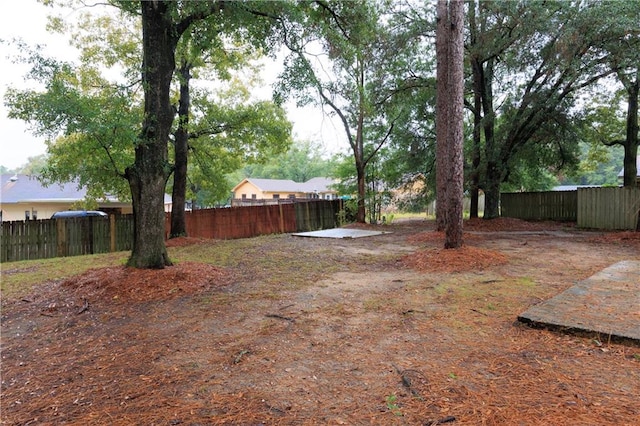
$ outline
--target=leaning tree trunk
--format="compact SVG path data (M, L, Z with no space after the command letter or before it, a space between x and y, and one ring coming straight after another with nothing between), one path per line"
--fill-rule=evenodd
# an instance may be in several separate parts
M174 180L172 194L171 229L170 234L170 238L174 238L183 236L187 236L185 212L188 159L188 143L189 133L188 129L190 101L190 65L184 62L180 68L180 96L178 112L178 118L179 122L178 127L175 133L175 157Z
M175 67L175 49L177 42L166 1L142 1L143 57L142 79L145 97L144 107L145 111L143 127L135 148L135 163L125 171L131 188L134 217L134 239L132 252L127 265L138 268L162 268L171 264L164 241L165 227L164 198L166 182L169 175L168 158L168 140L173 118L173 113L169 97L171 80Z

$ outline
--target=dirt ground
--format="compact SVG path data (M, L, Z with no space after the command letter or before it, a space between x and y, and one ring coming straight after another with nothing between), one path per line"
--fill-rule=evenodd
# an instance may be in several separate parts
M278 235L231 241L184 239L171 242L169 252L176 265L160 271L137 271L118 266L91 270L72 279L43 281L32 294L2 300L2 425L436 425L640 425L640 347L608 341L606 336L577 336L530 328L515 321L518 314L619 260L640 260L640 232L607 233L576 230L569 224L499 220L465 222L465 247L460 250L442 250L443 235L434 231L434 222L425 220L400 221L374 228L392 232L378 237L336 240Z

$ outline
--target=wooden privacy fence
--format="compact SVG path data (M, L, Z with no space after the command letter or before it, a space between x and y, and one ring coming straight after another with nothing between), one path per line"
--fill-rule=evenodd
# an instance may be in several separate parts
M261 235L279 233L286 233L333 228L339 226L337 221L338 213L342 208L342 200L314 200L287 204L261 205L196 210L185 213L185 218L187 234L191 237L225 239L246 238ZM170 217L168 213L165 224L166 238L170 231Z
M639 225L640 197L640 188L612 187L591 187L589 188L580 188L576 191L560 191L517 193L501 193L501 216L518 218L528 220L544 220L575 221L578 227L585 228L616 230L637 230Z
M577 191L550 191L548 192L539 192L501 193L501 216L516 218L527 220L542 220L573 221L577 220Z
M131 215L112 216L108 218L96 217L89 217L3 222L1 228L0 261L2 262L70 256L128 250L132 248L133 219Z
M114 251L131 250L133 242L133 215L112 215L108 218L93 217L5 222L1 226L0 262L4 262L110 252ZM338 227L338 213L342 208L342 200L314 200L289 204L195 210L186 213L185 221L188 235L192 237L226 239L244 238L267 234L317 230ZM167 238L169 234L170 217L167 213L165 224Z
M634 188L622 187L618 188L612 187L604 187L600 188L578 188L577 223L577 227L614 230L638 230L638 224L640 212L640 188Z

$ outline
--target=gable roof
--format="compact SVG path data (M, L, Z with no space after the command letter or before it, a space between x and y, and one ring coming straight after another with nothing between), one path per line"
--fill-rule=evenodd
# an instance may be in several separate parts
M49 201L72 202L84 199L86 195L86 189L79 187L77 183L53 184L46 187L38 180L36 176L20 174L18 175L2 174L0 177L1 181L0 202L5 203L34 202L45 202Z
M305 188L304 192L312 193L317 191L318 192L334 192L336 191L330 187L336 183L333 179L322 177L317 177L309 180L300 185Z
M17 174L2 174L0 177L0 203L21 203L28 202L32 203L36 202L40 203L47 202L67 202L71 203L84 200L86 196L87 192L86 188L79 186L77 182L73 182L61 184L52 184L48 186L44 186L35 175ZM110 203L121 203L115 196L107 196L102 201ZM165 194L164 200L165 204L171 203L171 195Z
M332 179L321 177L311 178L308 182L299 183L292 180L246 178L233 188L233 192L245 182L249 182L264 192L279 192L302 193L312 193L316 192L321 193L334 192L336 191L329 187L335 183Z

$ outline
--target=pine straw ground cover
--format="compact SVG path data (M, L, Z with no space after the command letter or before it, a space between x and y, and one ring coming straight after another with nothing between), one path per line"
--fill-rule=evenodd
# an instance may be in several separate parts
M519 313L617 261L640 258L640 233L599 233L576 230L570 224L534 223L501 219L465 222L465 246L459 250L442 250L443 236L426 220L399 222L375 228L393 232L378 237L348 240L308 239L282 235L231 241L181 239L170 242L169 252L176 265L160 271L132 271L121 266L121 260L68 277L42 261L3 265L3 282L57 271L31 291L2 298L2 400L0 425L66 424L71 425L370 425L640 425L640 347L610 343L605 336L576 336L531 329L514 321Z

